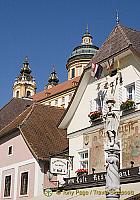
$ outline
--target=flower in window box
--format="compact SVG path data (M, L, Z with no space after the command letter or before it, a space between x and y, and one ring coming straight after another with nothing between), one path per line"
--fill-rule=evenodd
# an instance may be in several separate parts
M86 169L79 169L77 170L76 171L76 172L78 176L81 175L89 173L88 172L88 170Z
M131 109L135 107L135 102L132 100L129 99L127 100L124 102L123 101L120 107L120 109L124 111L127 110Z
M95 112L90 112L90 114L88 116L90 119L92 121L101 117L102 116L102 112L100 111L93 111Z

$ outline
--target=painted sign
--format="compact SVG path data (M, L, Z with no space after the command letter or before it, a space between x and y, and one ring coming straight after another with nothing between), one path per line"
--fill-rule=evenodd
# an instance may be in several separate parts
M59 158L51 158L50 172L54 174L59 174L66 175L68 172L68 160Z
M76 176L78 177L67 178L65 179L66 183L66 185L73 184L81 183L85 183L89 184L91 183L97 185L103 183L101 184L105 185L105 182L106 172L100 172L102 173L97 173L86 175ZM128 182L132 181L134 182L139 180L140 182L140 167L134 167L132 168L120 169L119 173L121 182L121 184L125 182L130 183Z

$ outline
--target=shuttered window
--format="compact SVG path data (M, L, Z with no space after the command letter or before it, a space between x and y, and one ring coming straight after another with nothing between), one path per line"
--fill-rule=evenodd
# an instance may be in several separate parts
M140 102L140 80L137 80L135 83L135 102L138 103Z

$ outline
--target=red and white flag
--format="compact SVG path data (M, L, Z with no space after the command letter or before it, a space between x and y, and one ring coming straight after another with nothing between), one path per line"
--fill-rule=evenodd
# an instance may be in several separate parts
M91 76L94 77L98 79L100 78L103 70L103 68L100 64L92 63L91 70Z

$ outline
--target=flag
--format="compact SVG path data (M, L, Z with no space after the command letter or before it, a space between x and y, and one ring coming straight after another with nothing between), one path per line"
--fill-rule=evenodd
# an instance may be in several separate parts
M91 76L97 78L95 79L100 79L103 69L103 68L100 64L92 63L91 70Z

